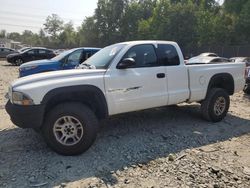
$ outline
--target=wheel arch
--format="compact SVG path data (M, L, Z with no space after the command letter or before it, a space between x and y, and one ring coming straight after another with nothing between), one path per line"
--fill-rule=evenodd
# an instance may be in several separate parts
M235 86L234 85L234 80L232 75L228 73L218 73L220 74L216 74L213 76L212 77L209 82L207 90L207 94L212 88L218 88L225 89L228 93L229 95L233 95L234 93Z
M14 59L16 60L17 59L22 59L23 61L23 57L21 55L17 55L12 58Z
M98 119L103 119L107 117L108 115L108 109L106 99L103 93L98 87L91 85L79 85L75 86L70 86L57 88L50 91L44 96L42 101L41 103L45 105L45 115L51 109L57 105L62 103L65 102L79 102L84 104L88 106L96 115Z

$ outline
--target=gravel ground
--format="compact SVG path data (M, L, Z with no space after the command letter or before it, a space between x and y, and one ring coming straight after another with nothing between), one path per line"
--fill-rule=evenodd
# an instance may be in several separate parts
M21 129L13 125L4 109L6 101L4 96L8 88L8 83L16 79L18 74L18 67L10 66L4 61L0 61L0 187L121 187L198 187L240 187L245 188L250 186L250 97L240 93L231 97L231 107L228 115L222 122L214 124L202 120L199 113L199 105L195 104L183 105L148 110L116 116L102 122L100 132L96 142L87 152L79 156L69 157L61 156L51 151L45 144L42 138L35 131Z

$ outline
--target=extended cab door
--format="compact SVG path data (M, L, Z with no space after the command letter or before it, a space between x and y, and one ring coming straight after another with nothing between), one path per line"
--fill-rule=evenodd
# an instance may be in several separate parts
M166 105L168 97L167 92L167 82L165 74L165 68L160 66L157 60L157 56L155 50L155 46L151 44L139 44L141 45L132 46L125 54L121 59L129 58L133 58L135 61L135 66L130 68L122 69L118 69L114 67L108 70L105 76L105 82L106 96L108 101L109 111L110 115L126 112L133 111Z
M162 44L158 44L157 53L159 59L159 63L163 66L165 67L166 76L168 84L167 83L168 99L168 105L181 103L182 102L186 101L189 97L189 93L190 93L188 85L189 83L189 79L187 67L184 64L183 56L179 47L172 44L168 44L160 43Z

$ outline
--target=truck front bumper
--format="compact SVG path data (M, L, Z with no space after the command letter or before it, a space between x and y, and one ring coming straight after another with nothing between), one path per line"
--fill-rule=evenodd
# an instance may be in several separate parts
M19 127L24 128L40 128L43 122L44 112L44 110L45 106L43 105L24 106L21 106L13 104L9 101L8 101L5 107L6 110L9 115L10 115L11 119L12 122Z

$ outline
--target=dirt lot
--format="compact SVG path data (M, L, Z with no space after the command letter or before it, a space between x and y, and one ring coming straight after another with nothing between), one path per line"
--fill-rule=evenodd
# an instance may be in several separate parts
M199 112L199 105L195 104L161 108L116 116L102 122L99 137L93 146L85 153L79 156L71 157L60 156L50 150L44 143L40 135L31 130L23 130L13 125L4 109L6 101L4 96L8 88L8 83L16 79L18 74L17 67L9 66L5 61L0 61L0 187L119 187L215 187L250 187L250 97L240 93L231 97L231 106L229 114L222 122L214 124L201 120Z

